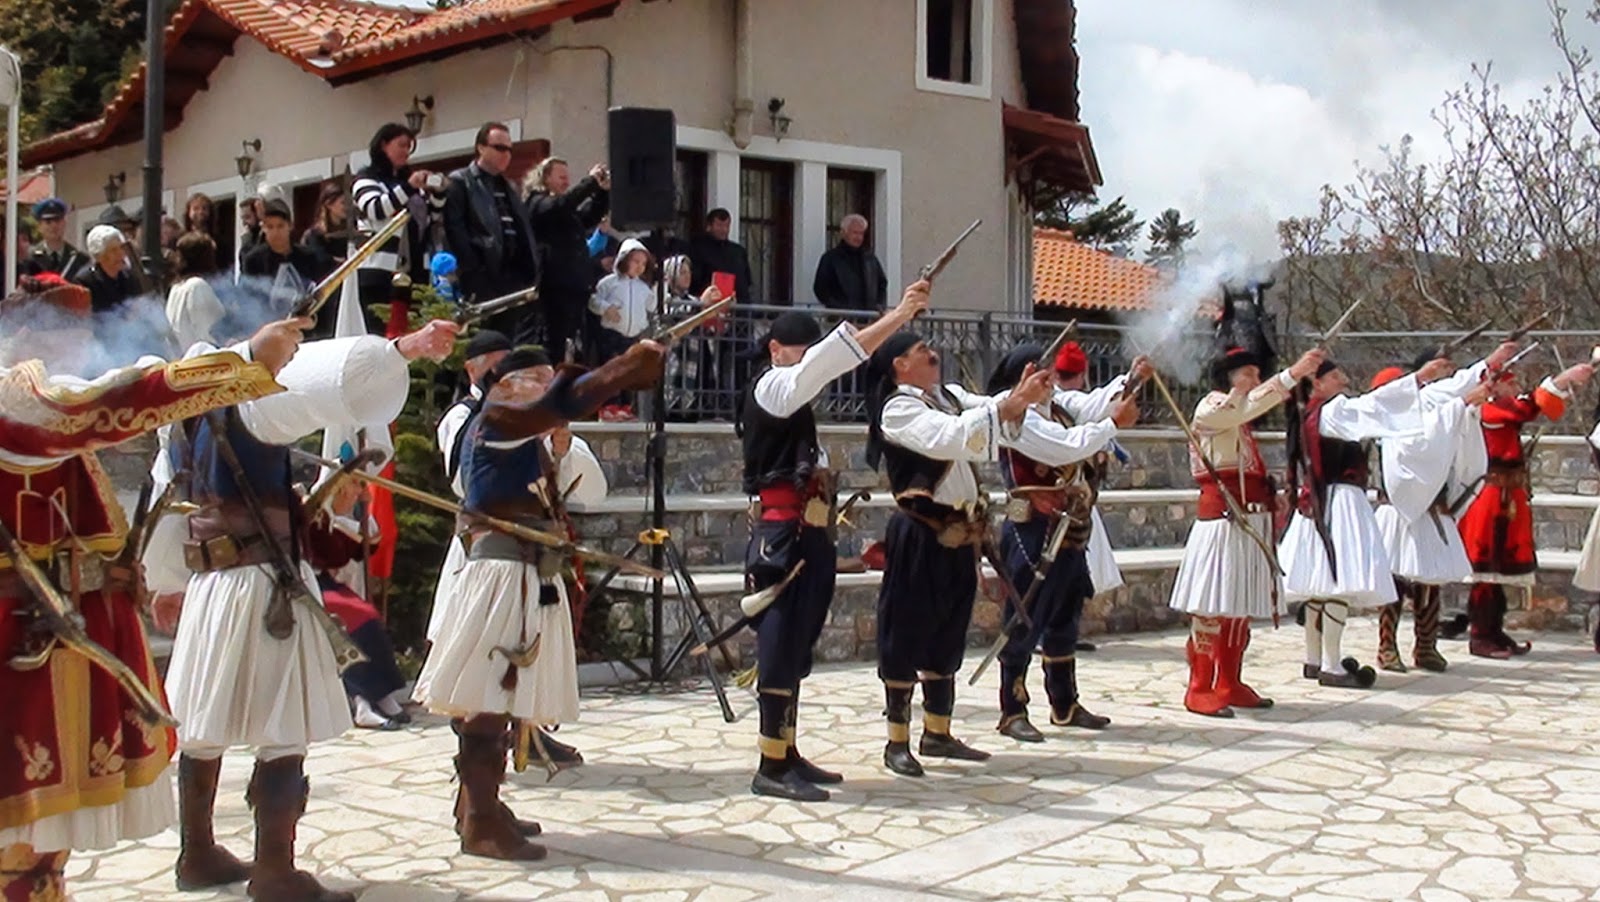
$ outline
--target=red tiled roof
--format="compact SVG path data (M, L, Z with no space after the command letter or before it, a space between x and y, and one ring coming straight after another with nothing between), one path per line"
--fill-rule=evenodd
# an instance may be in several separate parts
M1075 240L1070 232L1036 227L1033 240L1033 291L1035 304L1091 310L1140 310L1150 307L1152 293L1161 281L1161 273L1153 267L1097 250Z
M468 0L443 11L408 9L352 0L181 0L166 29L168 130L178 125L182 109L241 34L246 34L310 73L338 85L414 61L479 46L485 42L546 27L559 20L609 12L620 0ZM100 118L42 139L23 149L24 165L48 163L93 149L137 140L142 116L146 72L142 64L119 88ZM182 69L182 77L170 77L175 69ZM198 31L204 42L194 40Z
M25 209L29 206L50 196L51 176L47 170L36 170L38 171L20 173L20 188L17 198L19 209ZM0 181L0 202L8 197L8 186L4 181Z

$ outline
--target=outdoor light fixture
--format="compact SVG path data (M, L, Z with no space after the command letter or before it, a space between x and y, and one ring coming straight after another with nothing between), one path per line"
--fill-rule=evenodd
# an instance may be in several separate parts
M785 99L773 97L769 100L768 107L769 118L775 138L779 141L787 135L792 119L783 113Z
M434 98L432 94L422 97L413 96L412 108L405 113L405 119L410 130L414 133L420 132L423 124L434 107Z
M242 153L236 157L236 164L238 173L241 178L248 178L253 170L255 161L255 155L261 151L262 143L260 139L256 138L242 141Z
M109 175L106 183L103 187L104 194L108 205L116 204L120 198L122 190L126 180L126 172L117 172Z

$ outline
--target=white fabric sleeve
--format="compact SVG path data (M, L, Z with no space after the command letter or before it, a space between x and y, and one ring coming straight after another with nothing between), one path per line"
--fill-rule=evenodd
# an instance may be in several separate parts
M442 417L436 429L436 437L443 460L443 471L448 475L452 465L456 439L468 419L468 411L466 405L457 403L450 408ZM465 497L459 471L452 483L452 488L458 498Z
M1104 385L1087 392L1077 391L1060 391L1056 393L1056 402L1079 424L1095 422L1110 417L1111 408L1115 404L1127 381L1127 375L1123 373Z
M1087 459L1105 447L1118 432L1116 424L1108 419L1071 427L1063 426L1031 408L1025 413L1018 435L1014 438L1002 436L1001 444L1018 451L1030 458L1050 466L1061 466Z
M1552 395L1565 401L1570 401L1573 396L1572 391L1563 389L1556 384L1553 377L1547 377L1540 383L1540 388Z
M1247 393L1238 391L1228 392L1213 391L1198 403L1193 419L1192 427L1201 432L1220 432L1237 428L1266 414L1283 402L1294 388L1295 380L1286 369Z
M1594 429L1588 434L1587 439L1588 443L1596 449L1600 449L1600 423L1597 423Z
M1471 366L1459 369L1449 377L1430 383L1422 388L1421 395L1424 404L1432 405L1445 403L1452 399L1463 397L1482 381L1487 371L1487 360L1481 360Z
M886 402L882 412L881 429L886 440L935 460L954 461L980 461L994 459L999 447L999 419L994 403L987 403L967 408L960 414L949 414L934 409L924 401L910 395L896 394Z
M568 452L559 462L560 490L570 504L583 506L596 504L606 497L608 490L608 483L604 472L590 445L582 438L573 435ZM545 438L546 446L549 450L549 439Z
M842 323L824 337L807 349L799 362L791 366L769 368L760 378L755 386L754 399L761 409L776 417L783 418L791 416L809 403L834 380L854 369L869 358L856 341L854 327L847 323Z
M358 428L390 423L399 415L409 390L408 363L392 343L375 335L304 343L276 378L287 391L238 406L241 420L254 436L267 444L287 445L322 428L337 426Z
M1423 433L1410 438L1385 439L1381 447L1384 486L1390 502L1407 522L1414 522L1425 515L1442 488L1447 485L1455 456L1455 448L1467 410L1467 404L1458 398L1427 410L1423 414Z
M1360 396L1337 396L1327 401L1322 408L1318 432L1325 437L1348 441L1409 436L1422 432L1419 389L1416 379L1408 375Z

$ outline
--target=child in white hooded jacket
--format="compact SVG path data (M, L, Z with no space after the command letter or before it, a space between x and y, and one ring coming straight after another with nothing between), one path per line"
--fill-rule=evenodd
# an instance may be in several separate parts
M600 365L626 352L649 328L651 311L655 308L655 290L644 278L652 263L651 255L639 240L630 238L623 242L615 259L614 273L601 279L589 304L591 311L600 317L601 328L596 338L598 357L595 365ZM601 409L601 419L633 419L633 413L625 398L620 398Z

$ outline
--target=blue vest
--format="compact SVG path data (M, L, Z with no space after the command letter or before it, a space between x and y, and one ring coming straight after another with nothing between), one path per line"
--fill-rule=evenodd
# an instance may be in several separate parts
M287 447L266 444L247 430L234 411L230 410L224 415L227 425L227 438L257 496L265 506L290 507L292 498L290 454ZM193 425L188 434L191 447L185 461L181 441L171 444L175 468L180 472L190 469L190 500L200 503L216 501L241 501L232 469L213 441L211 423L206 416L191 421Z
M497 431L480 417L474 417L463 429L469 433L460 452L460 471L465 492L464 505L468 511L499 515L525 514L535 517L545 517L551 514L541 498L529 489L529 485L539 480L546 472L546 453L541 439L531 438L511 448L490 447L487 443L502 440ZM559 497L559 488L552 485L547 490L552 500Z

